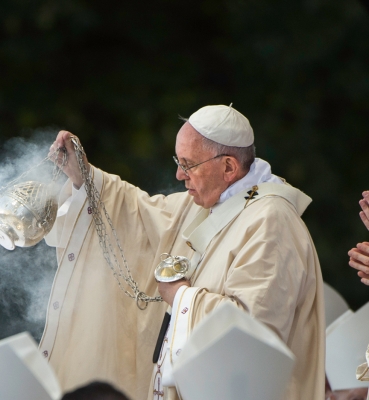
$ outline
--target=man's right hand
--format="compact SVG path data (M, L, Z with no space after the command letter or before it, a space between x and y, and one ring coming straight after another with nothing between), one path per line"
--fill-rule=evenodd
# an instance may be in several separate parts
M57 136L49 151L49 157L51 157L54 152L59 148L66 148L68 158L67 163L63 168L63 172L70 178L76 188L80 188L84 183L82 178L75 151L74 145L71 139L74 135L67 131L60 131ZM83 156L83 160L86 166L88 172L90 168L86 156ZM58 159L53 162L57 162L60 166L62 158L62 154L60 151Z

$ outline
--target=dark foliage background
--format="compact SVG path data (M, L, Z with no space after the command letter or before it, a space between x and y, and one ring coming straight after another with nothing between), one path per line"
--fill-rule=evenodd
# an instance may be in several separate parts
M277 2L269 0L177 0L158 0L129 2L66 0L3 0L0 4L0 147L14 136L31 137L35 129L46 128L56 131L64 127L79 136L92 163L129 181L152 193L178 189L173 161L175 135L181 125L177 114L187 117L199 107L209 104L231 104L249 118L256 134L257 155L271 162L274 172L310 195L314 200L304 216L317 248L325 280L341 292L354 310L369 300L369 289L360 283L354 271L347 264L347 251L358 242L368 239L368 233L358 217L360 193L368 187L368 175L369 75L369 23L367 2L340 0L285 0ZM51 282L56 260L41 263L39 275L35 276L31 266L14 268L11 261L4 263L6 250L0 248L0 279L8 285L10 274L15 287L12 292L0 285L0 337L28 329L39 339L40 328L31 324L23 315L30 307L23 284L18 283L28 275ZM51 256L53 250L42 244L32 249L16 249L14 260L38 251Z

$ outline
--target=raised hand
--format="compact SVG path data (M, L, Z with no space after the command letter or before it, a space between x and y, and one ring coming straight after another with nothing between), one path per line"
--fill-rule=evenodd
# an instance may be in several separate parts
M60 165L62 164L62 159L63 155L62 152L59 152L58 157L55 156L55 151L59 148L64 148L67 154L68 159L67 164L63 167L63 171L71 180L76 188L80 188L83 183L83 179L81 175L80 170L75 152L75 148L72 141L72 137L79 139L71 133L67 131L60 131L57 136L55 141L51 146L49 152L49 156L52 160ZM84 154L83 159L85 164L88 172L90 167L87 160L86 156Z

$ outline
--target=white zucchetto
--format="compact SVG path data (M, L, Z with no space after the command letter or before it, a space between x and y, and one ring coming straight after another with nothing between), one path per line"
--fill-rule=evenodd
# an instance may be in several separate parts
M188 121L195 130L205 137L217 143L228 146L243 147L248 147L254 143L254 137L253 130L247 118L239 112L231 106L220 105L206 106L201 108L190 116Z

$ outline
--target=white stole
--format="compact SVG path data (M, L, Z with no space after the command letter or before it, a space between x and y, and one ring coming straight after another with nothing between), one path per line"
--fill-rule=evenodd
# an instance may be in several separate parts
M52 352L55 341L61 313L69 283L73 274L74 268L87 233L90 226L93 221L84 185L73 197L71 202L67 188L70 183L69 179L62 188L59 206L68 203L68 212L65 217L64 226L58 226L58 221L56 221L50 233L45 239L48 245L64 249L58 261L58 269L56 273L51 291L47 312L47 317L44 332L40 342L39 349L47 360L49 360ZM93 168L93 178L96 189L101 193L103 185L103 176L100 170ZM61 237L56 231L61 229Z

